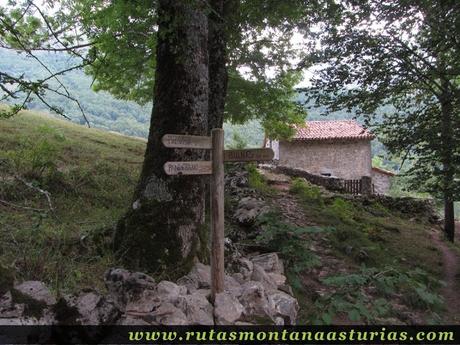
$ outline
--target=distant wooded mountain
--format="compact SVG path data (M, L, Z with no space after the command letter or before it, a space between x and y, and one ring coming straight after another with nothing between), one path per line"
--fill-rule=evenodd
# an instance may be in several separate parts
M133 102L116 99L110 94L104 91L96 92L91 89L92 79L81 70L75 70L58 77L71 93L74 98L78 99L87 115L92 126L108 130L116 131L124 134L143 137L147 137L152 104L142 106ZM48 72L35 60L10 50L0 49L0 62L1 70L17 76L23 75L27 78L39 79L48 76ZM225 124L226 133L225 137L227 145L232 143L236 131L249 147L261 146L264 136L262 127L258 121L250 121L243 125ZM49 104L64 109L65 113L76 123L84 124L84 120L76 103L64 97L48 92L46 98ZM53 71L59 71L75 64L75 59L64 53L38 53L39 58ZM355 113L343 112L330 113L327 117L320 115L326 112L323 107L315 107L310 103L305 105L309 120L334 119L352 119ZM37 99L28 105L30 109L49 111L47 107ZM381 145L377 142L373 147L376 154L383 151ZM299 93L297 101L305 103L305 94Z
M116 131L130 135L146 137L148 132L148 127L151 109L151 105L141 106L135 103L116 99L107 92L94 92L91 88L92 79L81 70L75 70L58 77L68 89L74 98L79 100L92 126L104 129ZM43 78L48 75L47 71L35 60L18 53L4 49L0 49L0 65L2 70L17 76L23 75L27 78ZM75 122L83 124L84 120L76 103L64 97L48 92L46 98L49 104L64 109L65 113ZM38 53L39 58L53 71L58 71L75 64L75 59L64 53ZM48 111L47 107L38 100L34 100L29 106L30 109L43 110Z

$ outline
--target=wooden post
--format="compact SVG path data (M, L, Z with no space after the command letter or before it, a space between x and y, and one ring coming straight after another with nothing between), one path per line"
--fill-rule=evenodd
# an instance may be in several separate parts
M207 161L190 161L178 162L174 161L165 163L163 168L167 175L202 175L211 174L210 192L211 234L211 298L213 303L217 294L224 291L224 161L230 162L251 161L263 161L272 160L274 156L274 152L270 149L224 150L224 133L223 129L213 129L211 133L211 138L200 136L176 134L167 134L163 136L162 140L164 147L173 148L211 149L211 162Z
M361 194L367 196L371 196L372 194L372 178L369 176L362 176L361 181Z
M210 187L211 225L211 298L214 303L216 294L224 291L224 163L224 133L223 129L213 129L211 134L212 140L212 149L211 153L212 163L212 171Z

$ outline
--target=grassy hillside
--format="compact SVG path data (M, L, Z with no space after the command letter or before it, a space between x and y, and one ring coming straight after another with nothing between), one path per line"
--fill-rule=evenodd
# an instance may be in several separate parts
M81 126L35 113L23 112L15 118L0 121L0 261L14 270L17 279L44 279L52 286L69 289L79 286L91 286L100 281L101 275L108 266L113 265L113 259L105 243L108 239L102 231L113 225L127 207L142 163L145 141ZM50 193L51 209L46 197L38 188Z
M17 117L0 120L0 235L0 267L6 267L18 281L29 279L43 280L57 292L69 292L83 287L102 288L103 271L116 264L110 246L113 226L130 204L132 192L138 177L145 146L144 140L87 128L37 113L23 112ZM442 255L432 240L432 235L439 231L420 214L404 214L397 208L391 209L379 203L365 203L329 194L300 180L293 181L280 190L267 185L255 169L250 169L249 181L272 206L272 211L258 221L257 234L247 243L242 243L242 248L256 247L279 252L285 261L289 279L302 306L301 312L302 322L358 321L363 322L390 322L393 316L403 322L422 320L426 322L441 322L443 318L442 302L439 298L442 274ZM226 231L232 231L230 219ZM457 243L452 249L460 251ZM227 200L229 208L234 202ZM238 236L244 230L238 229Z
M447 263L442 248L447 244L440 240L442 236L440 226L429 222L426 211L410 199L363 199L329 192L302 179L297 179L270 187L256 171L250 171L250 182L263 194L272 207L271 212L258 220L260 228L255 236L248 236L245 246L279 251L285 261L289 280L301 305L300 318L302 323L331 323L348 324L352 323L387 324L414 323L418 324L435 323L459 323L460 311L447 309L444 299L458 293L459 282L451 282L454 287L445 292L443 280L452 278L444 275ZM460 263L460 247L457 242L450 250ZM271 178L268 172L268 183Z

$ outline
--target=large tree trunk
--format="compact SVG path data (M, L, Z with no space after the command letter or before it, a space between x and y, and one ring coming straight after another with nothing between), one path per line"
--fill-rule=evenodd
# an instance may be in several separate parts
M225 100L227 92L228 75L227 66L227 40L228 38L226 25L229 25L228 21L229 7L236 0L210 0L211 11L209 15L209 34L208 38L209 52L209 87L210 91L209 100L209 110L208 133L214 128L222 128L224 120L224 116Z
M206 248L204 221L204 191L203 176L167 176L162 169L166 161L185 161L204 160L204 150L165 148L160 141L164 134L181 134L206 135L208 128L208 30L205 1L201 0L188 1L160 0L158 12L159 22L154 103L146 152L139 182L135 192L132 206L124 218L120 220L115 234L114 243L117 254L129 268L143 269L152 272L167 272L172 277L178 276L189 269L194 260Z
M455 223L454 206L454 202L451 198L450 200L447 196L444 201L444 217L445 221L444 230L449 241L454 242L455 232Z
M443 178L444 210L444 229L446 236L449 241L454 242L455 229L454 200L453 190L454 186L454 176L453 147L453 126L452 115L453 107L447 94L441 101L442 121L442 146ZM445 85L446 89L449 85Z

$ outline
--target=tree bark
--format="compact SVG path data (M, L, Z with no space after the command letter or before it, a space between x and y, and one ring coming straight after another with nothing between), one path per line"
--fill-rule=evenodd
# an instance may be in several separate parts
M449 241L454 242L455 232L455 222L454 207L454 203L453 199L445 198L444 203L444 218L445 220L444 229L446 236Z
M441 99L442 122L441 126L442 134L442 147L443 179L444 211L444 229L446 236L449 241L454 242L455 232L454 199L453 189L454 183L454 176L453 149L454 151L453 142L453 127L452 114L453 108L448 94ZM446 89L449 85L445 85Z
M152 111L149 135L140 179L135 192L132 206L125 216L119 222L115 233L114 244L117 255L127 267L146 270L150 272L167 272L172 277L177 277L188 270L197 256L206 248L206 230L204 226L204 185L202 176L167 176L163 170L163 165L168 161L188 161L203 160L205 155L204 150L165 148L160 141L164 134L181 134L206 135L208 130L209 79L208 74L208 22L204 0L185 1L159 0L158 11L159 20L156 76L154 94L154 107Z
M208 38L209 52L209 88L210 92L209 99L209 110L208 133L214 128L223 128L225 101L228 81L227 58L227 32L226 28L228 16L228 7L233 0L211 0L209 3L211 7L211 11L209 15L209 34Z

